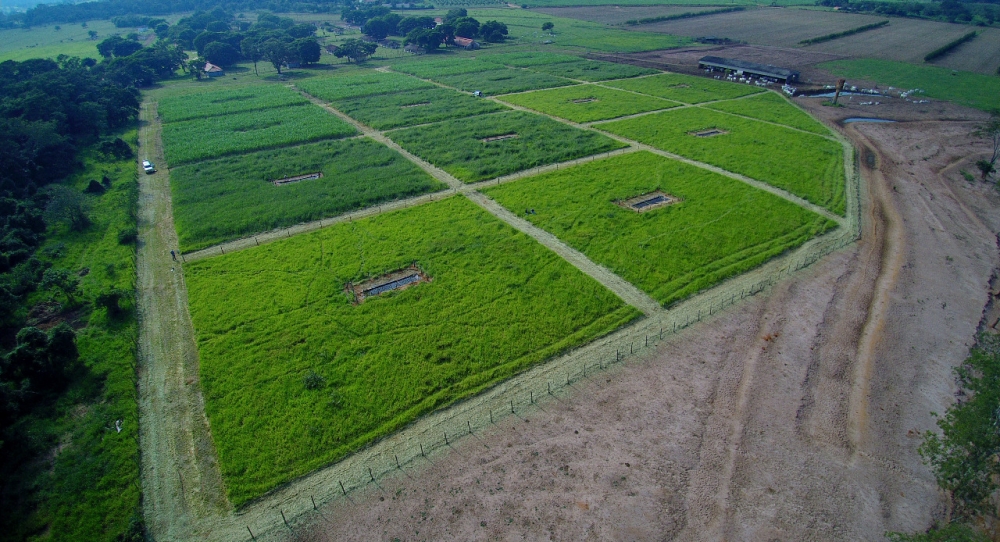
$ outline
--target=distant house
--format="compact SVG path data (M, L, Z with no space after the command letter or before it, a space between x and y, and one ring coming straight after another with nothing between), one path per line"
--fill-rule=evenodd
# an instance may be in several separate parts
M339 49L340 48L336 45L329 44L325 46L325 50L330 54L332 55L336 53Z
M220 77L225 75L224 69L207 61L203 69L208 77Z
M463 48L467 50L475 50L480 48L480 44L476 41L472 39L468 38L460 37L456 36L453 40L454 45Z
M436 17L434 18L435 26L443 24L443 18L441 17Z

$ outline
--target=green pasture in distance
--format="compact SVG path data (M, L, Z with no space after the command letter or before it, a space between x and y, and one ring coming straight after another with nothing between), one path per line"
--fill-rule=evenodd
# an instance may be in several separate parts
M500 98L504 101L555 116L581 123L615 118L643 112L671 108L681 104L652 96L638 95L633 93L591 85L578 85L576 86L507 95Z
M320 108L312 105L304 105L247 112L224 116L176 122L163 125L162 134L165 156L171 167L202 160L258 150L314 141L322 139L349 136L357 133L354 127Z
M694 42L689 38L654 32L631 31L587 21L552 16L528 10L496 9L470 9L469 15L483 21L494 19L504 22L508 27L510 37L516 39L516 43L543 49L547 47L576 48L581 52L589 51L612 52L636 52L665 49L683 46ZM551 22L555 25L554 32L542 31L540 27L545 22Z
M447 121L436 124L393 131L387 134L402 147L441 168L464 182L480 181L539 166L574 159L620 148L626 145L592 131L581 130L536 114L513 111Z
M62 23L58 25L48 25L33 27L29 29L20 28L0 30L0 62L7 60L23 61L34 58L55 58L61 54L84 58L100 59L96 46L101 41L111 35L134 31L136 29L118 29L109 21L88 21L85 28L79 23ZM97 31L97 38L92 41L89 37L88 31ZM60 30L55 30L55 26L60 26Z
M876 82L883 86L892 86L902 89L921 89L925 93L913 95L913 100L924 96L948 101L987 111L1000 108L1000 77L969 72L952 70L935 66L919 65L885 60L867 59L856 60L840 60L822 63L817 66L838 76L850 79L858 79Z
M586 60L581 61L533 66L528 69L566 78L587 81L603 81L613 79L622 79L661 73L657 70L648 69L625 64L618 64L609 62Z
M823 135L829 136L830 132L826 127L802 110L790 103L786 99L774 92L766 92L746 98L713 103L705 106L711 109L742 115L780 124Z
M433 79L439 76L471 73L495 70L501 68L497 64L474 58L457 56L443 59L422 60L425 56L418 60L410 60L394 63L390 65L393 70L426 79Z
M769 193L709 171L646 152L638 152L595 161L483 190L500 204L546 230L640 288L667 306L730 277L747 271L837 225L830 220ZM658 190L681 199L678 203L640 213L614 203ZM534 214L522 215L525 208L534 209Z
M258 152L170 169L174 218L182 251L187 252L262 232L328 217L394 200L446 188L395 151L364 137L341 141L330 141ZM324 177L276 186L271 181L322 171Z
M780 188L841 215L845 212L844 187L843 149L839 143L820 136L793 131L789 129L702 108L686 108L600 124L598 128L671 152L759 180ZM725 133L702 138L694 134L710 130L718 130Z
M307 104L308 100L298 93L282 85L262 84L251 86L244 86L230 89L181 95L163 98L157 108L157 112L164 123L207 117L296 105Z
M660 75L617 81L610 81L602 84L618 88L674 100L689 104L695 104L710 101L730 99L763 92L759 87L739 84L673 73L665 73Z
M484 61L508 66L524 68L543 65L570 62L575 62L583 59L579 56L563 54L542 52L523 51L519 52L492 54L488 56L482 54L479 58Z
M404 74L387 72L369 71L359 74L309 79L295 82L296 86L309 94L330 102L344 99L435 87L434 84Z
M497 95L530 90L563 86L574 84L573 82L565 79L521 69L499 68L491 71L441 76L435 77L437 82L469 92L480 91L488 95Z
M640 313L564 260L460 196L345 224L250 249L187 264L185 272L200 358L201 382L220 466L230 501L237 507L288 481L325 465L408 424L420 416L480 392L536 364L607 333L636 318ZM415 262L431 280L352 305L344 286L405 267Z
M399 93L370 96L334 102L336 108L365 124L381 130L434 122L455 118L467 117L508 109L498 103L448 89L438 87L424 90L415 90Z

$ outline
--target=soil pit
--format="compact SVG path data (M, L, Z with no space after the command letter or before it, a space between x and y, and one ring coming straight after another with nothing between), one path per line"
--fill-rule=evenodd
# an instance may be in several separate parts
M276 186L280 186L293 183L300 182L300 181L318 179L323 177L323 172L315 172L313 173L306 174L270 181Z
M699 137L712 137L729 133L723 130L715 129L700 130L702 131L689 132L689 135L693 135Z
M482 139L482 142L486 143L505 140L518 138L518 133L510 133L508 134L498 135L485 138Z
M599 100L596 98L584 98L582 99L572 100L572 103L577 104L583 104L587 103L596 102Z
M363 303L366 298L376 296L393 290L402 290L423 282L428 282L432 280L415 264L365 281L357 284L349 283L345 286L345 292L354 296L355 304Z
M624 200L620 200L615 202L618 206L641 213L671 205L680 201L680 199L660 191L655 191Z

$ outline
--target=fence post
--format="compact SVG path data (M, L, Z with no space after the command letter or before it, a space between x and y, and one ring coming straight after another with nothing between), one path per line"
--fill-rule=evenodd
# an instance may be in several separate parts
M346 490L342 482L343 481L338 481L341 488L342 488L342 492L345 497L347 495Z
M472 421L468 420L467 421L469 432L470 436L472 433L471 422Z
M397 466L398 469L401 469L401 466L398 459L398 455L396 454L394 454L394 456Z
M510 402L511 414L515 413L514 408L513 401L511 398Z
M256 539L254 535L250 529L249 526L246 526L249 533L252 539L252 540L256 541Z
M314 509L314 510L318 510L318 509L313 496L310 496Z
M371 467L368 467L369 472L370 476L372 482L376 481L375 480Z
M280 513L282 518L285 525L290 528L290 527L288 524L287 520L284 515L283 512L283 510L279 510Z

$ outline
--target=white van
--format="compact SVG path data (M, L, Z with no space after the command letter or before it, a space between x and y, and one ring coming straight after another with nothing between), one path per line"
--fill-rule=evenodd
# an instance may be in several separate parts
M142 162L142 166L146 174L151 174L155 172L156 171L154 165L148 160L143 160Z

